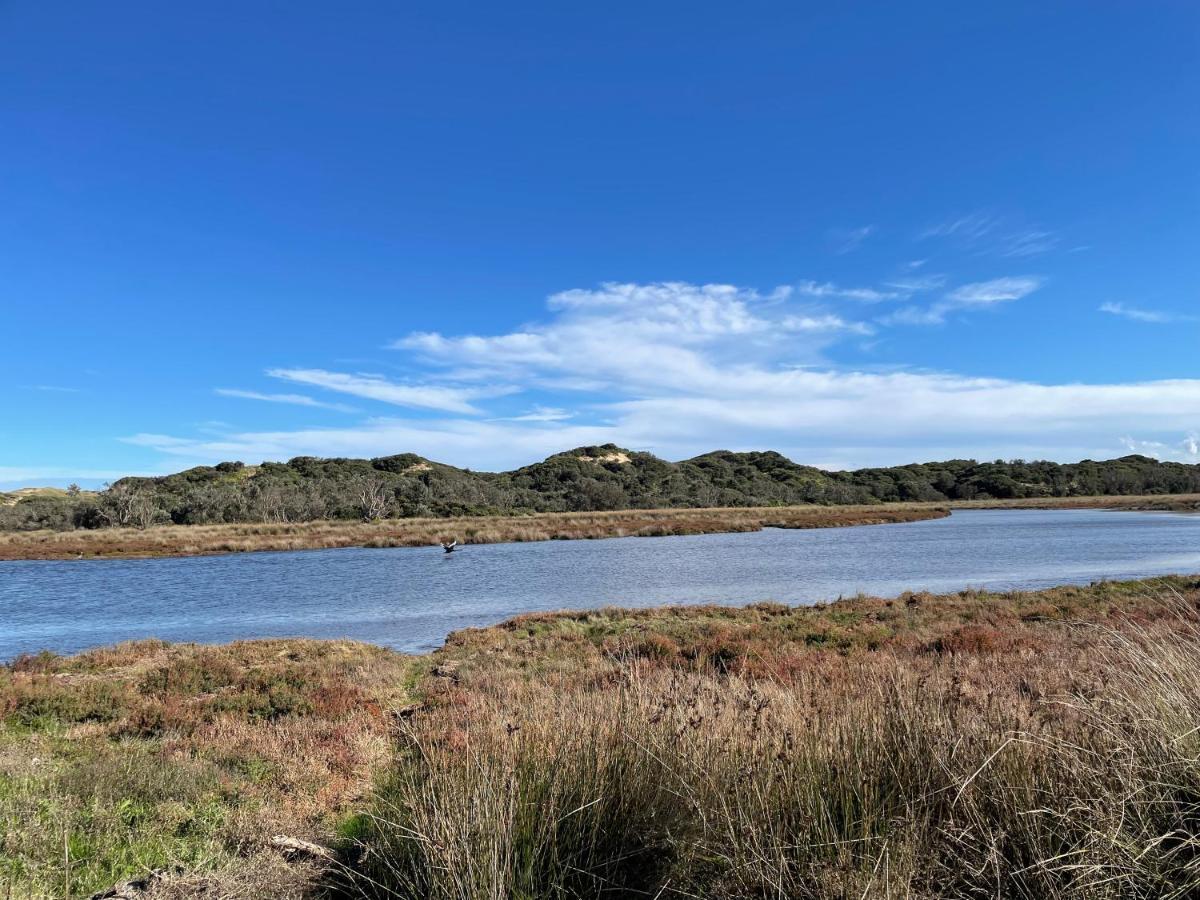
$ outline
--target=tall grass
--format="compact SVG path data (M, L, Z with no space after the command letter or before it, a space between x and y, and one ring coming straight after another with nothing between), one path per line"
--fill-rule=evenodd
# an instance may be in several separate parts
M1190 607L1149 624L1091 631L1087 653L1044 658L1034 651L930 654L923 663L888 653L828 659L775 678L664 668L642 658L621 660L603 677L571 683L527 681L460 695L413 726L357 835L358 860L348 877L348 892L375 897L728 897L732 898L965 897L1078 898L1200 896L1200 636Z

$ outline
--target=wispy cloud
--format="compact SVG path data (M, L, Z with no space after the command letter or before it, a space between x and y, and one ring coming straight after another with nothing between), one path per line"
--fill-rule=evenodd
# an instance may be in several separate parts
M781 326L788 331L800 333L845 333L861 335L869 335L874 334L875 330L869 323L854 321L849 321L837 315L831 314L821 315L801 315L787 316L780 321Z
M24 389L33 390L44 392L61 393L80 393L81 389L76 387L53 385L37 384L35 385L26 385Z
M924 307L909 306L896 311L882 320L886 324L933 325L945 323L948 315L956 311L985 308L1020 299L1037 290L1042 283L1042 279L1034 276L1000 278L961 285L948 293L940 301Z
M917 234L918 240L933 238L957 238L969 241L976 241L994 232L997 226L997 218L982 212L973 212L966 215L950 219L925 229Z
M944 239L980 254L986 254L1014 258L1026 258L1050 252L1061 244L1062 238L1057 232L1035 225L1022 225L986 212L976 211L932 226L918 233L917 240Z
M276 368L268 370L266 374L271 377L394 405L466 414L477 414L482 411L470 401L485 397L491 397L510 392L511 388L499 387L466 389L458 387L432 384L400 384L372 374L331 372L321 369L288 369Z
M903 296L903 292L896 290L883 290L867 287L848 287L840 286L831 282L819 282L812 280L803 280L796 283L794 289L796 294L807 297L827 299L848 299L866 302L878 302L895 299Z
M358 412L356 408L345 404L324 402L305 395L285 393L269 394L246 390L219 388L213 391L220 396L307 407L333 410L347 413Z
M1004 235L1001 240L999 252L1002 256L1021 258L1039 255L1052 251L1060 245L1061 239L1056 232L1034 228L1030 228Z
M963 285L950 292L946 297L950 302L960 307L975 306L987 306L1020 299L1036 290L1041 284L1041 278L1030 276L1007 277Z
M857 250L869 236L876 231L876 226L870 224L853 228L837 228L830 231L829 235L834 247L834 252L841 254L846 254Z
M575 413L561 408L536 406L530 411L520 415L505 418L498 421L525 422L555 422L564 421L575 417Z
M922 276L903 276L886 282L886 286L895 290L897 296L907 297L915 294L929 292L940 289L946 285L947 277L943 274L931 274Z
M1199 320L1196 316L1134 307L1118 302L1105 302L1099 306L1098 311L1140 322L1158 324L1166 324L1174 322L1194 322Z

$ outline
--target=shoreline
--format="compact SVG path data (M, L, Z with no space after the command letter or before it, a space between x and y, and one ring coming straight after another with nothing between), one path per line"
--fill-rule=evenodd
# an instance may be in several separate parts
M1200 512L1200 495L1192 494L887 503L867 505L657 509L442 518L389 519L371 523L323 520L300 523L238 523L190 526L176 525L137 529L110 529L0 533L0 561L151 558L199 556L247 552L288 551L357 547L374 548L431 546L455 537L463 544L498 543L749 532L771 527L800 529L908 523L946 517L955 509L1106 509L1132 511Z
M921 504L630 510L577 513L542 513L525 516L481 516L446 518L392 519L369 523L322 520L302 523L245 523L192 526L158 526L146 529L110 529L0 533L0 561L155 558L217 555L250 552L361 548L428 547L456 537L461 544L510 543L753 532L768 528L800 529L895 524L943 518L951 514L948 503Z

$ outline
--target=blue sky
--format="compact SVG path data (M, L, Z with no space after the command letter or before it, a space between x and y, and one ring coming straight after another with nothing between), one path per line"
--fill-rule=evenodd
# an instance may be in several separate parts
M710 449L776 448L799 461L837 468L949 457L1110 457L1133 451L1200 462L1200 214L1200 9L1193 2L1128 3L594 4L38 3L8 0L0 15L0 486L108 480L223 460L412 452L474 468L510 468L579 444L610 441L677 459Z

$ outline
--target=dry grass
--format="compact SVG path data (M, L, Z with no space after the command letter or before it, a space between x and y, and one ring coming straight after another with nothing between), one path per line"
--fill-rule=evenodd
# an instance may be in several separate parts
M582 513L540 514L515 517L483 516L478 517L394 519L368 523L325 521L285 524L260 523L194 526L162 526L145 529L115 529L0 533L0 560L178 556L273 550L323 549L355 546L370 547L429 546L456 536L463 543L488 543L640 536L654 536L753 531L766 527L813 528L907 522L948 515L946 507L921 503L865 506L652 510Z
M424 685L430 708L414 721L403 749L358 828L356 858L346 877L348 894L382 897L726 897L737 898L954 897L1095 898L1196 896L1200 889L1200 743L1199 580L1178 580L1003 595L906 596L895 601L860 599L811 611L764 604L741 611L712 608L527 616L503 627L461 633L431 662Z
M372 772L390 757L391 709L403 701L407 658L376 647L339 641L280 640L236 643L222 647L136 642L65 658L48 655L21 658L0 671L0 816L5 826L0 851L0 897L82 897L127 878L180 865L184 872L155 885L155 896L194 896L202 884L220 885L219 897L300 896L309 889L316 868L283 865L267 843L278 832L330 841L342 816L364 797Z

